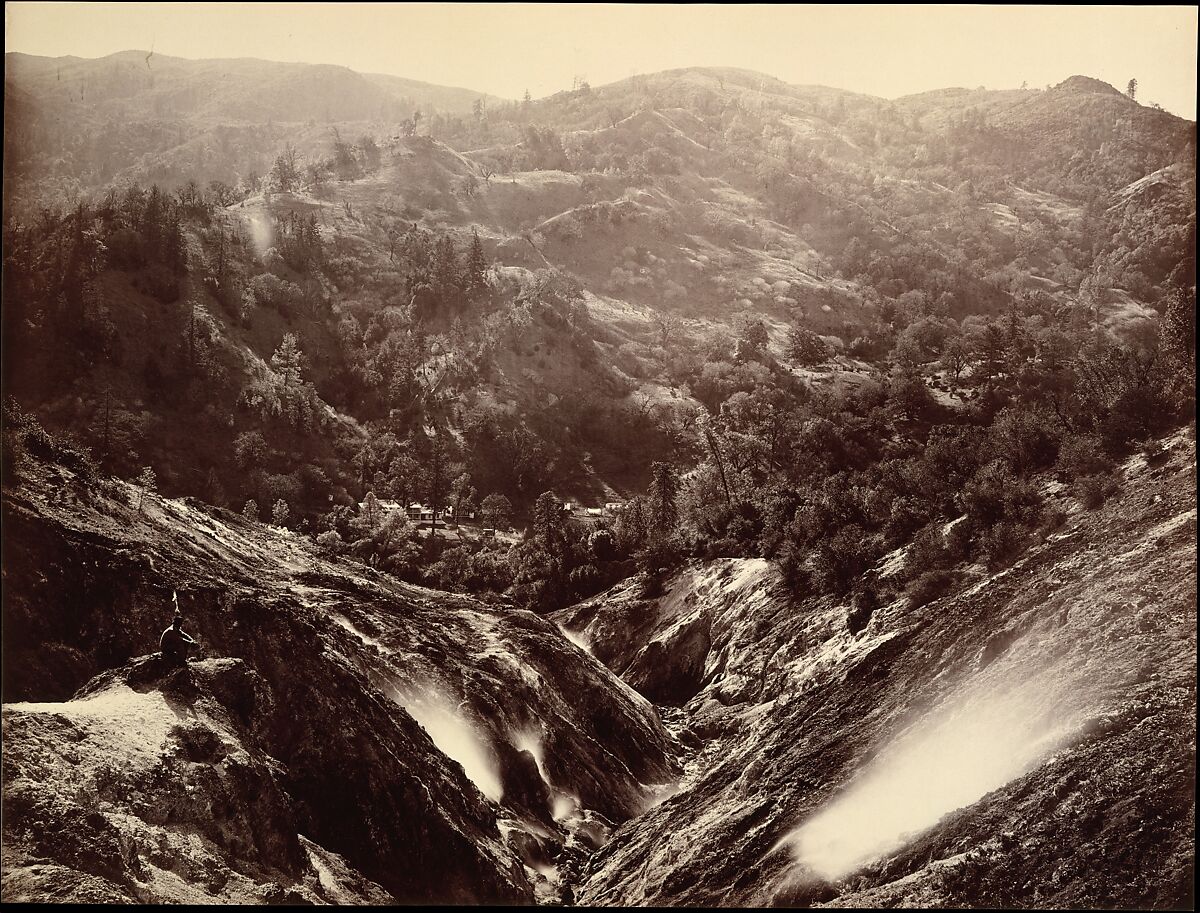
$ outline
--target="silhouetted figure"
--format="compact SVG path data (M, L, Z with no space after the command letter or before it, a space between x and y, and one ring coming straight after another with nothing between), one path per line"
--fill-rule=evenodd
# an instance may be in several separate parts
M165 630L160 639L160 652L168 664L186 667L189 650L198 643L181 629L182 617L178 612L174 616L172 625Z

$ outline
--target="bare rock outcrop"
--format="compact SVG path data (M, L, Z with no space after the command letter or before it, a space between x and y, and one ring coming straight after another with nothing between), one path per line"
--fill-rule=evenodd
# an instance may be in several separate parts
M102 491L68 504L35 479L4 497L6 539L4 898L49 899L68 869L82 896L204 902L390 898L403 903L528 903L562 896L566 875L621 822L643 811L659 786L678 778L677 747L652 704L563 636L554 624L533 614L405 585L362 566L326 561L303 539L181 502L154 499L139 516ZM184 670L165 669L153 651L170 612L172 590L205 656Z

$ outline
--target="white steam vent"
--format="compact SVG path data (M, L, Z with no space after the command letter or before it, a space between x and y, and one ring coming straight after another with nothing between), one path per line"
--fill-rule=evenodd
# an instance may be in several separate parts
M248 218L251 241L257 254L261 256L272 246L273 232L269 219L264 213L252 212Z
M530 726L511 733L511 744L519 750L529 752L533 757L540 775L543 780L547 785L551 785L545 766L545 758L542 732L538 727Z
M835 880L898 848L950 812L968 805L1032 769L1063 743L1082 718L1055 698L1064 693L1042 678L1032 678L1009 690L992 683L977 683L895 740L842 794L776 845L790 845L799 863L824 879Z
M544 734L542 726L531 726L515 731L511 734L511 743L515 748L529 752L535 760L540 776L550 790L552 805L552 815L555 821L562 821L580 814L581 808L578 797L566 790L559 787L552 782L545 765L545 757Z
M590 640L584 632L571 630L559 624L559 629L564 636L575 645L586 652L591 653L591 647Z
M459 763L467 776L483 794L494 801L502 799L503 792L497 764L490 748L471 722L462 715L455 704L431 686L417 692L403 694L397 693L396 700L426 731L437 748L448 757Z

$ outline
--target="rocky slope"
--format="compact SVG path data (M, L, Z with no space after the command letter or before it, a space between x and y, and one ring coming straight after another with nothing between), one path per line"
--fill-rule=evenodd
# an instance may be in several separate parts
M918 609L899 601L876 612L865 631L848 633L845 608L827 599L794 601L783 595L765 561L731 560L686 569L659 600L640 600L633 582L557 615L559 623L615 671L673 709L666 719L693 753L671 797L623 827L590 861L578 897L599 905L805 905L824 902L847 906L1173 907L1191 904L1195 813L1196 535L1194 439L1175 436L1168 460L1149 468L1141 456L1126 464L1125 492L1096 513L1074 511L1065 525L1011 568Z
M130 506L124 485L97 492L63 469L30 463L21 486L5 495L4 780L4 898L164 901L530 902L558 897L569 871L621 821L642 811L678 772L675 745L652 706L540 617L402 585L368 569L326 562L300 537L148 495L140 512ZM170 613L172 591L207 657L186 671L164 670L152 654Z
M1190 433L1176 434L1152 466L1140 455L1125 465L1123 491L1097 512L1070 511L1065 524L1011 568L918 609L901 600L877 610L864 631L848 632L845 607L829 599L789 599L766 561L739 559L688 566L657 599L641 599L637 580L548 618L400 584L361 566L329 561L301 538L186 502L139 496L121 482L97 490L63 468L28 460L4 500L5 550L3 893L4 900L378 902L811 905L1178 906L1191 902L1195 755L1195 449ZM174 593L206 655L185 671L164 669L153 651Z

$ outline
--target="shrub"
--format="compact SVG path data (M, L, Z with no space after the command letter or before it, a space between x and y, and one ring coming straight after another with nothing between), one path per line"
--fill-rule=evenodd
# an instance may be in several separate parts
M1048 535L1055 530L1063 526L1067 519L1067 513L1057 506L1044 511L1040 527L1040 531L1044 536Z
M1024 547L1028 538L1028 530L1019 523L1005 520L996 524L981 534L979 542L980 556L990 571L996 571L1010 563Z
M1143 445L1142 452L1143 456L1148 467L1156 467L1166 462L1169 457L1169 451L1160 440L1150 439Z
M1109 472L1113 469L1114 463L1105 451L1099 438L1093 435L1070 435L1063 443L1058 455L1057 466L1062 474L1072 479Z
M317 545L323 550L332 554L336 554L340 552L344 544L342 537L336 530L328 530L319 534L316 538Z
M992 432L992 437L999 452L1016 474L1023 475L1033 470L1052 465L1059 454L1061 433L1047 414L1019 408L1010 408L1001 413L996 419Z
M4 433L5 481L14 479L17 466L27 453L45 462L54 463L73 471L82 482L93 482L101 477L100 467L87 448L75 442L70 435L52 435L44 429L32 413L24 413L15 399L10 398L4 407Z
M650 575L665 575L676 568L682 560L682 553L674 537L664 537L651 540L635 555L640 569Z
M880 606L881 600L877 591L872 584L865 583L855 590L846 619L848 631L855 635L866 628L873 614Z
M915 607L923 606L939 598L949 592L956 580L956 576L951 572L943 570L931 570L921 574L912 581L908 588L908 595L911 605Z
M32 419L30 424L26 426L23 437L26 450L31 454L45 461L54 461L57 454L57 448L54 441L41 425Z
M20 468L25 459L23 443L19 434L9 427L5 427L3 434L3 449L0 455L0 467L2 471L3 484L7 486L14 485L18 482Z
M971 541L974 531L971 523L964 519L952 524L943 537L947 559L952 562L963 561L971 557Z
M839 594L848 592L852 582L862 575L879 557L880 537L866 535L857 524L848 524L829 539L819 544L813 557L813 567L819 581L825 591Z
M792 595L802 598L810 594L815 587L812 572L805 560L807 551L792 539L785 539L780 549L779 564L784 584Z
M1162 393L1149 387L1132 387L1121 393L1108 413L1100 423L1100 437L1107 451L1115 455L1124 455L1133 441L1142 439L1163 429L1171 413Z
M1005 464L999 461L994 461L977 472L973 478L963 486L960 497L963 507L976 527L985 529L1004 520L1014 522L1035 523L1040 515L1042 498L1036 486L1029 480L1014 477Z
M1074 487L1075 495L1083 507L1089 510L1095 510L1102 506L1110 495L1116 492L1119 486L1114 476L1106 474L1096 474L1079 479Z
M945 564L947 560L946 538L942 532L941 522L935 522L923 528L912 540L905 554L904 571L908 577L915 577L923 571L937 568Z
M661 596L664 591L664 579L662 575L654 574L644 574L639 589L639 598L644 599L655 599Z

